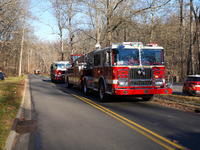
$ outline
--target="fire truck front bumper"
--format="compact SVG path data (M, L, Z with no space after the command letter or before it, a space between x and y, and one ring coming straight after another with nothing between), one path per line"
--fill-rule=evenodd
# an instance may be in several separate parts
M61 76L56 76L56 80L61 81L65 81L65 76L61 75L63 76L59 75Z
M114 89L113 92L114 95L127 95L131 96L131 95L135 96L140 95L147 95L151 94L149 95L158 94L172 94L172 88L161 88L159 89Z

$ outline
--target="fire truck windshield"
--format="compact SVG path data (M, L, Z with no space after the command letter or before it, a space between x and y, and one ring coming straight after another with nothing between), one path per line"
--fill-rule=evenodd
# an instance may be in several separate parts
M71 64L69 63L67 64L66 65L67 68L71 67Z
M81 56L71 56L73 57L73 61L74 63L76 59L80 57Z
M137 49L114 49L112 50L113 52L113 61L114 65L139 65L139 50Z
M66 64L57 64L57 69L65 69L66 68Z
M141 61L142 65L163 65L164 63L163 54L163 50L161 49L141 49Z

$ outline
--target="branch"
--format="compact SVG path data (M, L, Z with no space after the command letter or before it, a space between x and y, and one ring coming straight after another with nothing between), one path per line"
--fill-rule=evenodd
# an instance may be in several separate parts
M79 29L75 30L78 31L78 30L82 32L89 37L94 40L97 41L97 39L92 36L88 34L83 30Z

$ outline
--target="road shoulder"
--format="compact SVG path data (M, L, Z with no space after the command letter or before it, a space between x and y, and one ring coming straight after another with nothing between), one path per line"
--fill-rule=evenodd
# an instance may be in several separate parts
M11 130L7 139L4 150L13 150L11 149L18 150L24 150L28 149L30 133L26 133L19 135L16 131L12 130ZM16 118L25 118L26 120L30 120L31 118L31 96L30 94L29 81L27 77L25 80L25 86L21 103Z

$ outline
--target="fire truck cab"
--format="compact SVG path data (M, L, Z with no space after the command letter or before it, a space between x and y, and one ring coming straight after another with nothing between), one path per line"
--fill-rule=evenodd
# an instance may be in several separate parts
M52 82L63 81L64 83L65 79L65 73L67 69L67 68L71 67L71 63L70 65L69 61L54 61L51 65L51 80Z
M78 85L84 92L84 94L88 94L91 90L98 91L100 101L107 101L107 94L113 95L142 97L143 100L151 100L155 94L172 94L172 83L165 83L165 73L164 56L164 52L163 47L161 47L156 44L150 44L144 45L140 42L122 42L124 43L111 44L111 46L103 49L93 51L77 59L73 67L69 68L66 73L66 83L67 87L71 87L73 85Z
M40 74L40 70L39 69L35 69L37 70L34 70L34 74Z
M82 54L73 54L72 56L71 54L70 60L72 67L73 67L76 60L78 58L82 56Z

